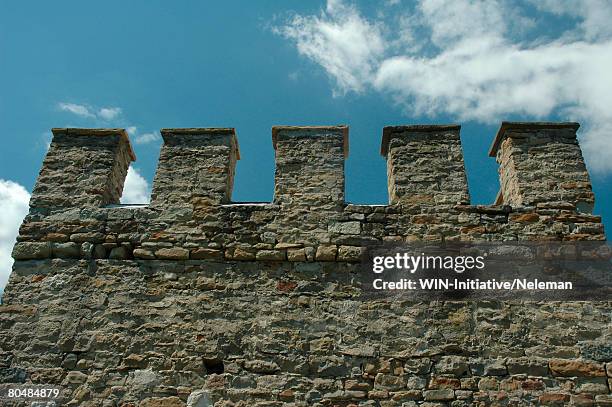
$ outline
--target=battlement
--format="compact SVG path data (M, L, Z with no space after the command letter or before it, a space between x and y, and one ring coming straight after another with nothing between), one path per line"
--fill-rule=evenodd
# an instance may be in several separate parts
M497 201L513 205L552 205L556 202L562 206L568 203L574 206L578 211L591 213L594 203L594 197L590 181L576 136L580 124L571 122L560 123L542 122L531 123L519 122L503 122L494 140L489 153L500 165L499 169L501 189Z
M562 207L573 206L577 211L590 213L594 200L589 178L576 137L577 123L541 123L503 122L493 142L489 155L496 158L500 166L500 193L496 203L514 206L555 205ZM56 210L77 206L102 206L117 203L130 161L136 160L126 133L123 129L53 129L54 136L33 194L32 207ZM438 206L470 203L460 138L460 125L433 125L386 126L382 131L381 154L387 162L389 205L412 205ZM175 128L160 130L164 141L153 185L151 206L161 208L197 208L231 202L236 162L241 157L234 128ZM349 155L348 126L274 126L272 130L272 142L276 155L274 202L292 206L304 206L340 210L345 203L344 161Z
M129 164L135 157L127 133L124 129L94 129L52 128L53 138L32 194L30 206L34 208L66 208L84 206L100 206L119 203Z
M508 240L605 240L601 218L589 214L594 198L576 137L577 123L503 123L490 151L500 164L501 192L495 205L470 205L458 125L420 125L384 127L380 152L387 161L389 205L355 205L345 202L345 160L348 154L348 126L274 127L271 133L276 162L274 200L270 203L244 204L231 202L236 163L240 156L237 137L233 128L162 129L163 144L153 185L151 205L117 207L128 165L134 157L125 131L113 129L54 129L54 137L33 194L30 214L23 223L14 254L16 259L67 257L72 258L158 259L173 258L187 259L220 258L235 260L358 261L362 245L392 241L435 240L439 241Z

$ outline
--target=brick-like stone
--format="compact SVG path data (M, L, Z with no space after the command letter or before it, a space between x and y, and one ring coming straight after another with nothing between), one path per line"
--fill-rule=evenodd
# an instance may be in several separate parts
M435 366L435 371L439 373L447 374L451 374L458 377L465 375L469 372L469 366L466 358L457 356L443 356L440 360Z
M569 376L592 377L606 376L603 364L594 362L579 360L574 360L554 359L550 361L550 369L553 375L558 376Z
M544 393L538 397L538 401L543 405L562 405L566 402L570 400L570 395L563 393Z
M12 257L16 260L21 260L40 259L49 258L51 255L51 244L48 242L19 242L15 244L12 254Z
M363 251L361 247L349 246L339 246L338 250L337 259L339 261L356 262L360 261Z
M258 250L255 257L257 260L280 261L285 260L286 256L286 252L281 250Z
M52 253L54 257L61 258L79 258L81 253L81 245L74 242L67 242L63 243L53 243L52 248Z
M223 257L223 253L221 250L205 248L198 248L190 251L190 258L196 260L209 260L207 259L216 260L221 260Z
M155 253L150 250L139 248L133 250L133 254L134 258L140 259L144 259L148 260L155 259Z
M288 249L287 252L287 259L288 261L297 262L301 262L306 261L306 256L305 249L301 248L297 249Z
M315 259L318 261L335 261L338 249L336 245L321 245L317 247Z
M513 375L520 374L525 374L531 376L548 376L548 360L541 358L535 358L521 357L519 358L509 358L506 362L507 369L509 374Z
M453 400L455 397L454 390L450 389L441 389L437 390L427 390L423 392L424 399L427 401L446 401Z
M182 248L175 247L171 248L163 248L155 251L155 256L160 259L169 260L187 260L189 257L189 250Z

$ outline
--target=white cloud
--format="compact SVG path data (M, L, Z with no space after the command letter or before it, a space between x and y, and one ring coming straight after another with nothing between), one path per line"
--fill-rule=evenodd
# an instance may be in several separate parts
M146 179L134 168L131 165L128 170L123 192L120 202L123 204L145 204L150 202L150 194L149 185Z
M30 195L24 187L14 182L0 179L0 292L4 289L10 275L13 262L11 255L12 249L20 226L23 219L28 212Z
M121 114L122 110L118 107L104 107L100 109L99 109L97 115L101 118L105 120L112 120L114 119Z
M346 5L340 0L329 0L325 11L319 16L294 16L289 24L277 30L278 33L294 41L297 45L298 51L324 67L331 77L335 79L339 94L351 90L362 90L368 79L372 75L373 63L384 54L385 46L380 27L364 19L354 7Z
M137 144L147 144L155 142L161 140L161 136L157 133L156 132L152 132L150 133L136 134L134 137L134 143Z
M81 117L90 118L96 118L95 114L90 111L89 107L82 105L71 103L60 102L58 106L60 110L68 112L76 115Z
M577 28L586 39L593 39L609 37L612 33L612 26L610 23L610 17L612 14L612 3L608 0L529 0L533 5L541 11L552 13L563 16L577 17L582 20Z
M143 145L152 143L157 142L161 140L161 135L157 132L139 133L137 126L130 126L126 128L127 132L134 144Z
M96 108L89 105L64 102L59 102L58 105L59 109L63 111L68 112L80 117L93 120L97 123L104 123L118 118L122 114L122 109L118 107L106 107Z
M294 16L278 32L295 43L298 52L323 67L335 82L334 95L372 90L384 93L403 108L407 115L435 115L448 114L460 120L493 123L518 115L528 119L544 119L555 117L564 120L576 120L582 122L581 140L588 164L594 170L612 172L612 109L612 27L612 3L601 0L532 0L538 13L529 13L509 0L474 1L470 0L419 0L411 12L401 15L376 14L376 22L364 17L355 7L346 5L339 0L329 0L326 9L316 16ZM571 17L574 26L557 32L538 29L539 24L554 15Z

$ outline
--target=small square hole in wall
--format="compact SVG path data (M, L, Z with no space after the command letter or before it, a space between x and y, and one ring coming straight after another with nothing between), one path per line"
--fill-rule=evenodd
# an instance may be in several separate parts
M222 360L216 359L204 359L204 365L208 374L220 374L224 373L224 364Z

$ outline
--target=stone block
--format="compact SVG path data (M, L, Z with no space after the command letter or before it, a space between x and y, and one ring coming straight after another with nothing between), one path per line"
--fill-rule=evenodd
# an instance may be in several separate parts
M12 257L16 260L45 259L50 257L52 252L51 243L49 242L17 242L13 248Z
M189 250L182 248L176 247L171 248L163 248L155 251L155 255L158 259L169 260L185 260L189 259Z

